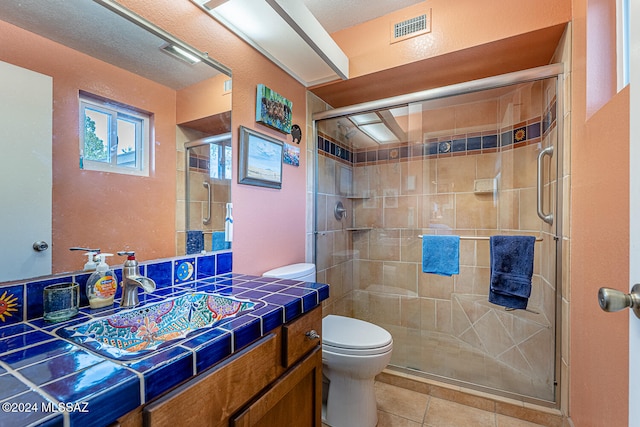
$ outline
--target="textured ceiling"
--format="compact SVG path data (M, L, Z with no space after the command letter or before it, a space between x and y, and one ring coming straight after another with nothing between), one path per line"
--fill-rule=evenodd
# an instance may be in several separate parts
M163 52L159 48L165 44L164 40L152 34L99 4L89 0L14 0L0 2L0 19L99 59L135 73L174 89L180 89L219 74L217 70L207 64L201 63L191 66Z
M419 3L424 0L313 0L304 0L304 3L307 7L323 26L327 32L332 33L380 17L397 10Z

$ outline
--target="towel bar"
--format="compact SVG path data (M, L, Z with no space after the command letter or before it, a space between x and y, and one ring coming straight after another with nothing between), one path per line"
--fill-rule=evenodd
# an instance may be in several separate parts
M487 236L460 236L460 240L484 240L489 241L491 237ZM545 240L541 237L537 237L535 241L538 242ZM423 235L418 235L419 239L423 237Z

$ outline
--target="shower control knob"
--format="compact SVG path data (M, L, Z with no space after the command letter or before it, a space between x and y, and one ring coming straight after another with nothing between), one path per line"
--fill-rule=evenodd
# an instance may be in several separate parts
M313 330L306 332L306 336L309 340L313 340L320 339L320 335L314 330Z
M598 301L601 309L607 312L616 312L628 307L632 309L636 315L636 316L640 318L640 284L635 284L629 294L625 294L624 292L610 288L600 288L598 294Z

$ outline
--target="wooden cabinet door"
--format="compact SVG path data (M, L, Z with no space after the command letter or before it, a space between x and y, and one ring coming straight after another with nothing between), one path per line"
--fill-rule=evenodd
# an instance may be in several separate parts
M228 426L229 417L277 378L278 353L281 345L277 335L271 334L214 368L212 372L190 381L145 407L143 411L144 425L154 427L165 426L169 427L186 426Z
M321 419L322 355L320 346L318 346L308 356L296 364L247 407L231 419L230 427L321 427Z

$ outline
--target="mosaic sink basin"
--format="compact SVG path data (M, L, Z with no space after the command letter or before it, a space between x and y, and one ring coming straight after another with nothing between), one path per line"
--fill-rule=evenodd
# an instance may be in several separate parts
M124 310L112 315L96 319L80 324L62 328L57 331L59 335L105 356L120 360L136 359L171 342L183 338L196 331L216 325L225 319L236 317L254 308L255 302L208 293L199 293L191 293L132 309Z

